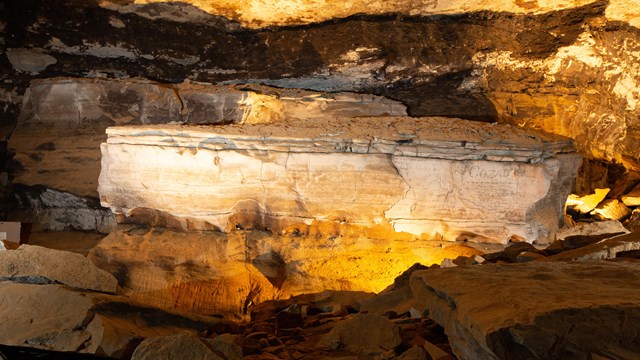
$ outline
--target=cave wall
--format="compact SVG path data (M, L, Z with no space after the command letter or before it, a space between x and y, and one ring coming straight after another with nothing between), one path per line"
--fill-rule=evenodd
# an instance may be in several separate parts
M632 0L545 0L459 1L455 0L351 1L278 1L254 0L240 3L228 0L195 0L183 2L137 1L24 0L6 2L1 26L2 40L0 95L1 125L14 125L25 90L32 79L53 77L144 78L166 83L197 82L229 84L260 83L273 86L302 88L319 91L351 91L375 94L402 101L412 116L440 115L534 127L572 137L587 158L619 164L632 171L640 170L640 116L640 4Z

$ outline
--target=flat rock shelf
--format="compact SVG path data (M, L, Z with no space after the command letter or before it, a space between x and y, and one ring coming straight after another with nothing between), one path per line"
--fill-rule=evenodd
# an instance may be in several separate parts
M102 205L112 208L121 223L129 221L163 225L188 230L270 229L275 232L299 231L312 223L351 224L362 227L390 227L394 231L430 238L505 243L509 240L546 243L552 239L562 220L563 207L581 160L569 139L529 129L440 117L417 118L405 117L363 117L353 118L283 121L266 124L238 124L214 126L161 125L112 127L107 129L107 142L102 144L102 165L98 189Z

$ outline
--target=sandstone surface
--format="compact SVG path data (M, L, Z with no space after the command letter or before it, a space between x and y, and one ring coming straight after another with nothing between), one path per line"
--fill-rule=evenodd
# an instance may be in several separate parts
M395 238L389 233L359 233L345 224L341 235L337 232L330 236L320 234L315 230L309 234L296 234L276 235L255 231L235 231L229 234L214 232L180 232L164 229L122 228L109 235L93 248L89 256L92 262L116 276L124 294L130 298L162 308L190 313L219 314L231 318L246 318L251 312L252 307L270 299L285 299L293 295L318 292L326 290L348 290L372 293L382 291L400 274L415 263L429 264L440 263L443 258L477 254L478 250L456 243ZM388 303L399 303L398 310L406 305L395 293L385 298ZM381 310L380 306L369 304L372 311Z
M215 229L230 231L237 228L270 229L276 232L307 225L315 221L343 222L368 227L390 223L396 231L440 239L506 243L512 238L532 242L549 242L562 220L562 210L580 160L574 152L568 139L518 128L438 118L376 117L328 120L320 119L251 125L231 125L213 128L176 126L114 127L107 129L108 139L102 147L102 169L99 182L101 204L112 209L117 215L152 225L159 222L183 229Z
M628 206L640 206L640 184L635 187L628 193L624 195L623 195L621 199L624 204Z
M123 297L78 291L62 285L50 284L37 285L2 281L0 287L0 344L29 347L59 351L87 353L118 358L127 358L141 339L179 333L194 334L215 324L216 319L193 315L187 316L148 307L134 303Z
M392 349L401 344L401 339L399 329L395 324L383 316L375 314L357 314L351 318L338 324L327 334L320 339L317 346L323 348L335 349L342 348L356 352L370 351L371 352L378 352Z
M109 293L115 293L117 289L117 282L115 277L91 263L87 258L79 254L24 244L14 250L0 252L0 279L5 280L26 277L40 277L67 285L71 287Z
M444 327L456 356L462 359L504 359L633 358L640 352L640 347L637 341L640 297L638 272L640 265L636 262L531 262L524 264L470 266L445 269L433 269L415 272L410 283L415 296L429 311L429 316Z

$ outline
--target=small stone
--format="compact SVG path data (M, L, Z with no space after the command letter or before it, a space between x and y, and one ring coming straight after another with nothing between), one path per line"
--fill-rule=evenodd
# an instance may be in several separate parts
M625 195L624 194L621 198L622 202L627 206L633 207L634 206L640 206L640 184L639 184L633 188L630 192Z
M630 217L625 224L625 226L629 231L634 232L640 232L640 208L638 208L633 210L631 215Z
M570 194L567 200L566 205L567 211L572 211L581 214L587 214L594 209L595 209L598 204L605 199L606 195L609 193L610 189L606 188L602 189L595 189L595 193L587 195L581 196L573 194Z
M441 262L440 267L443 268L448 268L455 267L459 266L454 262L454 260L447 258L446 258Z
M590 214L599 220L621 220L627 217L631 214L631 210L625 205L617 199L611 200L605 200L594 209Z

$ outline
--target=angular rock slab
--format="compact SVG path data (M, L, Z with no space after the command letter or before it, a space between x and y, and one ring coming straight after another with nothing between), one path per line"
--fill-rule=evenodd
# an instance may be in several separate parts
M293 118L343 116L377 116L383 114L406 115L406 107L399 102L372 95L348 93L322 93L291 89L278 89L258 86L248 87L222 86L207 84L185 83L169 85L141 79L112 80L100 79L52 78L33 81L25 93L17 126L10 139L9 145L15 152L14 160L20 163L23 169L15 174L14 183L29 185L41 185L77 195L97 197L96 191L100 160L100 145L105 139L105 129L109 126L179 123L192 124L251 123L273 121L286 117Z
M636 358L640 348L637 336L640 330L640 263L598 262L566 262L471 266L443 269L433 269L414 273L411 280L413 294L429 311L429 316L444 327L456 356L461 359L590 359L599 358L622 359Z
M184 229L207 229L264 228L279 231L317 221L344 222L366 226L390 223L396 231L452 240L463 239L505 243L512 239L545 242L552 238L562 220L564 204L580 161L567 138L519 128L443 118L375 117L371 118L329 119L211 127L165 126L113 127L107 130L108 140L102 146L102 168L98 188L102 205L111 208L120 218L131 217L139 222L168 225Z

